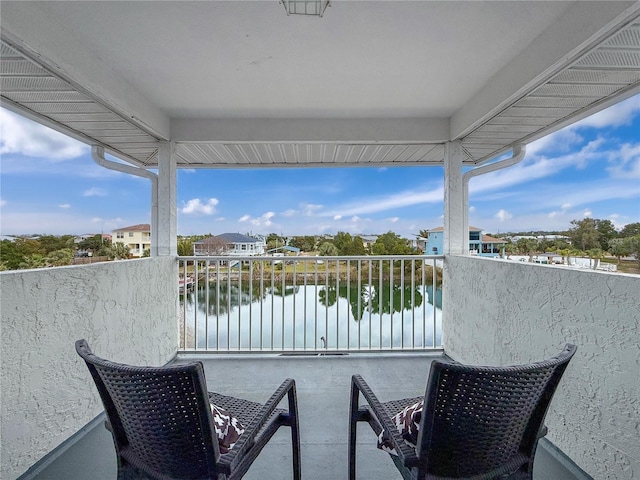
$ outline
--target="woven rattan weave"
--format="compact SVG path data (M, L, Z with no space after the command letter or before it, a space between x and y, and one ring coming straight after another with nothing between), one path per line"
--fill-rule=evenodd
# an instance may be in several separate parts
M264 404L254 402L207 391L203 365L199 362L156 367L139 367L120 364L99 358L93 354L85 340L77 340L75 349L85 361L101 397L107 416L107 425L113 436L118 462L118 480L229 480L242 478L258 455L280 426L291 427L293 467L293 479L300 480L300 447L296 390L294 379L286 379ZM226 454L220 453L209 401L235 414L245 428L234 447ZM277 408L286 396L288 401L287 409Z
M358 374L352 377L349 450L349 480L356 480L356 431L358 422L367 422L378 435L384 428L398 455L390 455L404 479L433 480L459 479L478 480L501 479L531 479L536 448L539 439L546 431L544 420L550 401L569 362L577 348L568 343L562 352L548 360L528 365L500 367L479 367L433 360L429 375L416 447L405 442L392 421L392 417L405 407L414 404L420 397L381 403L362 377ZM363 406L358 406L361 393L367 403Z

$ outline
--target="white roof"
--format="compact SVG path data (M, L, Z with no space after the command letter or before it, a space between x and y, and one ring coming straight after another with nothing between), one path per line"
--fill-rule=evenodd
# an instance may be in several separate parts
M52 1L42 2L2 1L1 34L2 105L36 119L139 166L157 167L159 140L174 141L180 167L205 167L442 164L445 141L461 140L466 164L480 164L522 142L526 143L640 91L640 2L628 1L334 1L322 17L288 16L277 0L184 2L95 1Z

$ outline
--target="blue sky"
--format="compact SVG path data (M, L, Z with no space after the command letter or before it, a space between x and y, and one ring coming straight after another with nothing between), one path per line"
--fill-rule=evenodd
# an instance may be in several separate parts
M443 225L443 169L434 167L221 170L178 170L178 234L185 235L229 232L295 235L331 234L341 231L357 234L372 234L392 231L409 238L421 230ZM631 222L640 222L640 94L529 145L525 159L514 167L475 178L470 182L470 224L489 232L568 229L572 220L588 217L611 220L618 229ZM45 233L57 235L107 232L130 225L150 222L150 185L148 180L111 171L98 166L91 159L89 147L4 109L0 109L0 235Z

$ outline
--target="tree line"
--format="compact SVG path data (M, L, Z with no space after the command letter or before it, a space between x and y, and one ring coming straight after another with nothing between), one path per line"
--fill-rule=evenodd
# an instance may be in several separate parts
M327 237L305 236L293 236L289 241L289 245L299 248L303 251L317 251L319 255L324 256L388 255L404 255L416 253L412 248L408 240L401 237L392 231L388 232L378 236L375 241L366 245L361 236L353 235L346 232L339 232L331 238Z
M101 233L76 243L73 235L56 236L52 235L42 235L35 237L17 237L13 241L5 239L0 242L0 271L64 266L73 264L73 259L80 253L86 252L96 257L105 257L110 260L129 258L130 254L129 248L123 243L112 244L110 240L103 238Z
M554 252L563 256L587 256L600 259L607 255L617 257L619 262L622 257L634 257L640 269L640 222L627 224L618 231L610 220L585 218L571 221L568 231L553 232L553 234L567 237L567 240L522 238L515 242L507 240L504 253L530 255L540 252ZM71 265L77 252L90 252L94 256L103 256L111 260L129 258L129 249L125 244L112 242L98 234L75 244L74 235L41 235L37 237L19 237L14 240L4 240L0 242L0 270L12 270ZM409 241L390 231L376 237L375 242L365 244L361 236L340 232L333 236L321 235L293 236L287 237L271 232L266 238L267 251L286 245L297 248L304 252L313 252L325 256L382 255L402 255L423 253L412 248ZM209 237L209 235L178 236L177 249L180 256L193 256L193 242ZM503 239L522 234L503 234L492 235ZM551 232L524 232L529 235L543 235ZM426 237L429 231L421 230L420 236Z
M530 255L542 252L554 252L564 257L573 256L582 256L594 259L601 259L607 255L616 257L619 264L622 257L634 257L640 269L640 222L628 224L618 231L610 220L586 218L581 220L574 220L570 222L571 227L566 231L553 233L567 239L557 238L544 239L539 240L534 238L521 238L514 242L509 237L523 234L497 234L493 236L509 239L504 249L507 255L514 254ZM527 232L528 235L544 236L545 232Z
M322 256L345 256L368 255L404 255L418 253L411 246L408 240L401 237L390 231L377 237L375 242L366 245L361 236L350 234L346 232L339 232L332 237L325 235L291 236L289 237L272 233L268 234L265 239L267 252L275 251L284 246L294 247L303 252L314 252ZM193 256L193 243L207 237L200 235L191 237L179 237L177 246L178 256Z

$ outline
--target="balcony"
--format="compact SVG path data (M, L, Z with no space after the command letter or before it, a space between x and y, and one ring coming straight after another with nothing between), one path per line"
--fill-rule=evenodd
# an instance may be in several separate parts
M303 475L307 478L344 478L346 471L346 439L349 377L360 372L384 398L422 394L430 359L443 354L461 362L492 364L524 363L552 355L568 340L580 347L561 384L547 417L549 433L537 458L536 478L632 478L640 469L640 458L629 446L637 444L639 383L637 341L640 277L465 256L446 256L443 261L442 350L419 346L397 351L342 351L349 355L319 356L311 348L307 355L280 355L286 351L241 351L211 355L180 345L180 301L176 280L180 265L172 256L61 268L1 273L2 313L2 478L86 478L88 470L94 479L113 478L114 461L111 440L100 424L101 406L85 368L73 350L73 340L85 337L98 354L124 363L161 364L203 358L210 389L227 391L259 400L281 379L291 375L297 380L301 413ZM376 450L371 437L361 436L361 478L395 478L386 455ZM289 450L274 453L275 463L267 454L255 464L247 478L287 478L281 472L288 464ZM281 436L269 448L276 449L286 443Z
M434 353L420 354L352 354L348 356L302 357L268 356L216 356L215 358L189 355L176 360L183 361L197 358L203 362L212 387L258 401L265 401L265 392L270 392L286 377L296 378L299 406L301 414L302 456L302 478L346 479L347 463L348 408L350 380L352 373L361 373L370 383L381 398L391 399L400 396L415 396L423 394L430 361L443 355ZM92 472L92 480L112 480L116 475L115 453L109 432L105 430L101 422L96 421L86 436L33 478L39 480L85 480L87 470ZM246 480L280 480L290 478L291 471L290 439L286 428L272 440L245 477ZM358 445L358 478L373 480L388 480L400 477L387 454L376 449L376 436L364 426L359 428ZM585 478L575 474L555 458L552 446L547 442L542 444L536 459L536 480L557 480Z
M98 354L126 364L162 364L214 349L206 369L217 373L216 363L241 364L245 372L264 367L267 373L240 386L254 395L282 376L287 365L303 393L303 462L307 478L328 478L326 468L335 464L336 478L344 478L340 443L332 444L312 414L322 407L345 413L349 375L359 369L383 393L421 387L428 361L439 350L457 361L476 364L521 364L555 354L567 340L579 346L547 416L549 452L556 448L593 478L639 478L639 277L461 255L468 252L468 174L480 174L521 160L521 147L640 92L640 2L339 2L320 22L292 23L276 2L2 2L2 105L92 146L92 156L98 165L150 180L151 258L1 274L2 478L45 478L46 465L102 438L93 449L79 453L85 463L80 475L98 477L110 443L104 443L104 430L95 427L102 407L72 341L85 337ZM312 331L304 321L301 341L259 329L261 343L212 332L210 317L187 317L176 280L177 168L441 167L444 170L444 223L447 232L442 270L441 342L437 340L437 314L434 323L424 324L424 336L373 336L376 319L366 320L367 335L327 328L328 316L314 315ZM304 358L275 356L272 353L318 353L321 348L349 355ZM316 382L331 378L326 396L308 396ZM252 478L266 478L270 465L256 464ZM237 388L209 375L212 388ZM347 417L335 417L338 442ZM58 470L54 478L74 478L69 469ZM357 274L371 293L375 281ZM425 327L436 325L429 345ZM394 371L418 375L404 381ZM370 467L386 479L383 466ZM496 160L513 150L512 159Z

